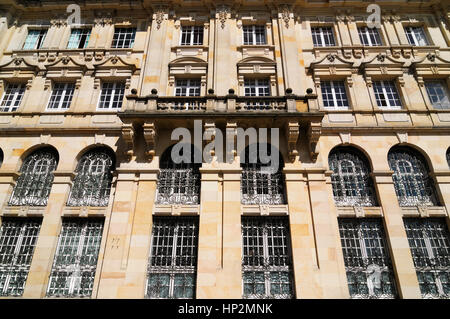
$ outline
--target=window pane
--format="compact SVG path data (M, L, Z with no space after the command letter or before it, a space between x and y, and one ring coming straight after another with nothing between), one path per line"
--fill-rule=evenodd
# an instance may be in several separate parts
M91 31L90 29L72 29L67 48L70 49L79 49L86 48L90 37Z
M63 110L69 108L74 94L75 86L73 83L54 83L51 97L50 98L49 103L47 107L48 109L57 110Z
M311 30L313 42L314 46L316 47L335 46L335 41L333 32L332 27L312 27Z
M101 109L120 109L122 106L125 90L125 84L122 82L107 82L102 84L102 88L98 108Z
M342 81L321 81L321 86L323 103L325 108L329 108L342 109L347 110L349 107L345 86L345 83Z
M114 48L130 48L133 46L135 38L136 30L135 28L115 28L114 36L113 39L111 47Z
M377 103L380 108L395 109L400 109L402 107L399 95L397 91L395 83L392 81L373 81L373 87Z
M449 93L445 82L441 81L427 81L425 84L428 95L429 98L434 108L439 109L450 109Z
M17 110L20 105L22 99L25 92L25 85L23 84L16 84L8 83L6 86L0 106L0 112L12 112Z

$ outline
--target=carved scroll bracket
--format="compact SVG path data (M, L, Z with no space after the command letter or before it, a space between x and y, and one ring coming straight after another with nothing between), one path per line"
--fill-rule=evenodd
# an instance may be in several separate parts
M298 155L298 151L296 147L299 136L299 123L297 122L289 122L287 128L287 132L286 137L287 135L288 148L288 152L289 160L293 163Z
M154 120L153 122L147 122L143 124L143 134L146 144L146 155L150 157L151 161L155 155L155 150L157 135L157 131Z
M321 130L322 126L321 122L311 122L309 127L308 128L307 136L308 140L308 144L311 158L314 161L316 161L319 152L318 145L317 145L322 132Z
M122 137L125 143L124 155L130 160L134 153L134 144L135 130L132 123L124 123L122 127Z

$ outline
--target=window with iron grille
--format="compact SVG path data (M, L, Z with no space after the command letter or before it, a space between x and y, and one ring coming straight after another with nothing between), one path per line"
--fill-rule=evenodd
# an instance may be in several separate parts
M370 166L365 156L356 149L347 147L339 147L332 150L329 155L329 164L330 168L333 172L331 178L334 199L337 206L376 206L377 204L375 193L372 180L370 176Z
M23 47L24 50L29 50L40 49L42 46L46 36L47 32L47 30L30 30L29 29L28 34Z
M435 109L450 109L450 103L449 96L450 96L449 92L448 87L444 81L426 81L425 84L428 96L432 104Z
M0 229L0 296L22 296L33 256L33 255L41 224L41 220L28 218L2 218Z
M71 30L71 34L69 39L67 48L70 49L82 49L87 47L91 33L90 29L83 28L85 29L73 29Z
M270 157L272 152L276 152L278 155L278 163L270 163L263 164L259 155L259 147L254 145L255 147L253 156L250 156L251 149L248 146L245 150L245 160L241 156L241 161L244 161L241 165L242 169L241 180L241 202L246 205L261 204L269 204L273 205L286 203L285 198L285 184L282 169L284 165L282 157L278 150L267 144L266 151L267 156ZM272 164L277 166L272 166Z
M365 26L366 27L359 27L358 30L359 37L362 44L366 46L381 46L382 44L381 38L377 28L369 28Z
M176 81L175 92L175 96L200 96L201 83L200 79L177 79Z
M182 299L195 298L196 276L198 241L198 217L154 217L153 224L151 252L148 270L148 275L146 287L146 298L169 299L167 298Z
M52 92L47 109L50 110L64 110L69 108L74 94L75 87L74 83L54 83Z
M47 296L60 297L90 297L92 293L103 229L104 219L68 218L64 218L53 263L47 290Z
M102 84L101 92L98 109L121 109L124 98L125 86L123 82L106 82Z
M410 44L414 46L425 46L429 44L423 28L421 27L415 27L409 26L404 28L407 38Z
M22 99L25 92L25 84L16 84L8 83L5 88L0 106L0 111L3 112L11 112L16 111L19 107Z
M322 94L323 104L325 108L341 109L346 110L349 108L349 105L347 97L345 85L344 81L321 81L321 88Z
M109 150L102 148L98 148L87 152L87 153L82 156L77 166L75 173L76 174L67 204L69 206L108 206L112 179L112 171L114 167L114 156Z
M243 41L244 45L262 45L267 44L265 26L261 25L246 25L248 26L243 26Z
M203 43L203 38L204 30L203 26L182 26L181 31L181 45L202 45Z
M287 217L252 217L242 217L243 255L242 265L243 271L243 297L260 299L263 298L283 298L285 299L294 298L294 290L289 225L289 221Z
M200 174L199 169L202 163L195 163L194 160L195 147L189 145L190 152L189 156L190 160L189 164L183 161L180 163L175 163L172 158L171 154L173 147L173 145L163 153L160 163L160 170L158 178L157 193L156 203L161 204L199 204L200 198ZM180 155L183 156L184 152Z
M373 81L373 87L377 103L380 108L387 109L401 109L402 105L400 99L395 83L392 81Z
M350 296L355 299L376 298L393 298L397 297L394 274L385 235L381 219L367 219L339 218L339 229L341 240Z
M53 172L56 168L58 161L58 156L55 150L51 148L42 148L29 155L25 160L20 170L20 174L9 201L9 205L14 206L28 205L31 206L46 206L54 178Z
M135 28L115 28L114 33L113 39L111 47L114 48L132 48L134 43L135 38L136 30Z
M334 46L336 45L333 31L332 27L312 27L311 30L314 47L321 47Z
M421 292L423 298L450 298L450 236L448 227L445 218L404 218L406 232L414 263L418 279Z
M400 206L434 206L438 205L438 202L433 181L429 173L429 169L425 159L422 154L408 147L404 147L396 146L389 151L388 160L391 170L394 170L393 178L396 194L398 198Z

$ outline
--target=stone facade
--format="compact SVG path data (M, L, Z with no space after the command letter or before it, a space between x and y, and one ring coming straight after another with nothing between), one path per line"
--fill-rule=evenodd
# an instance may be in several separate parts
M241 217L245 215L288 216L290 227L295 298L350 298L338 224L338 217L373 217L383 220L399 298L422 298L403 221L404 217L443 217L450 224L450 169L447 155L450 144L450 108L434 108L427 91L426 81L439 80L448 89L450 82L450 9L445 0L381 2L381 46L362 45L358 30L367 20L366 2L306 1L227 1L219 5L212 1L166 1L163 5L155 1L111 1L106 4L81 2L81 24L92 30L85 48L66 49L74 25L66 23L66 5L52 1L3 0L0 4L0 98L9 84L20 83L26 86L20 105L13 112L0 112L0 146L3 156L0 171L0 223L4 217L42 217L42 223L22 298L45 298L63 217L104 217L104 226L91 298L144 298L154 215L199 216L198 256L196 298L243 298ZM202 163L200 205L163 205L155 202L161 154L173 143L170 136L174 128L185 127L194 132L194 120L202 120L203 129L219 128L229 140L234 138L236 127L280 128L280 151L284 159L286 205L241 205L241 167L237 153L232 163ZM329 154L337 146L351 146L363 152L369 161L378 203L375 207L336 206L333 196ZM387 157L389 152L396 145L408 146L419 151L426 159L439 199L438 206L399 206ZM80 156L96 146L104 146L115 152L116 162L108 207L66 206ZM7 204L19 177L22 163L29 154L46 145L57 150L59 158L47 206L12 206ZM245 79L268 79L271 95L266 101L267 109L248 110L245 96ZM346 109L324 107L322 83L331 80L344 82L349 105ZM124 99L121 109L98 109L103 82L124 82ZM401 108L378 108L373 83L392 80L398 91ZM70 82L76 86L68 109L49 110L47 106L55 83ZM188 110L177 109L177 102L187 103L176 96L176 82L181 79L200 79L200 96L188 99ZM203 26L203 45L180 45L181 31L186 26ZM131 48L111 48L116 29L136 28L134 43ZM334 46L314 46L311 29L330 26L336 42ZM253 25L262 26L266 36L265 44L243 44L243 28ZM428 42L425 46L411 45L404 30L408 26L424 28ZM22 49L31 29L48 31L39 49Z

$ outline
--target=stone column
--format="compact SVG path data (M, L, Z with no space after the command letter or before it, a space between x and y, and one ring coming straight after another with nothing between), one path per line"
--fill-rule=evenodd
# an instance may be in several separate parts
M384 216L384 223L388 245L394 270L396 274L398 292L401 298L408 299L421 298L420 290L406 233L404 225L401 207L399 206L392 178L393 171L373 171L374 182L377 187L378 193Z

